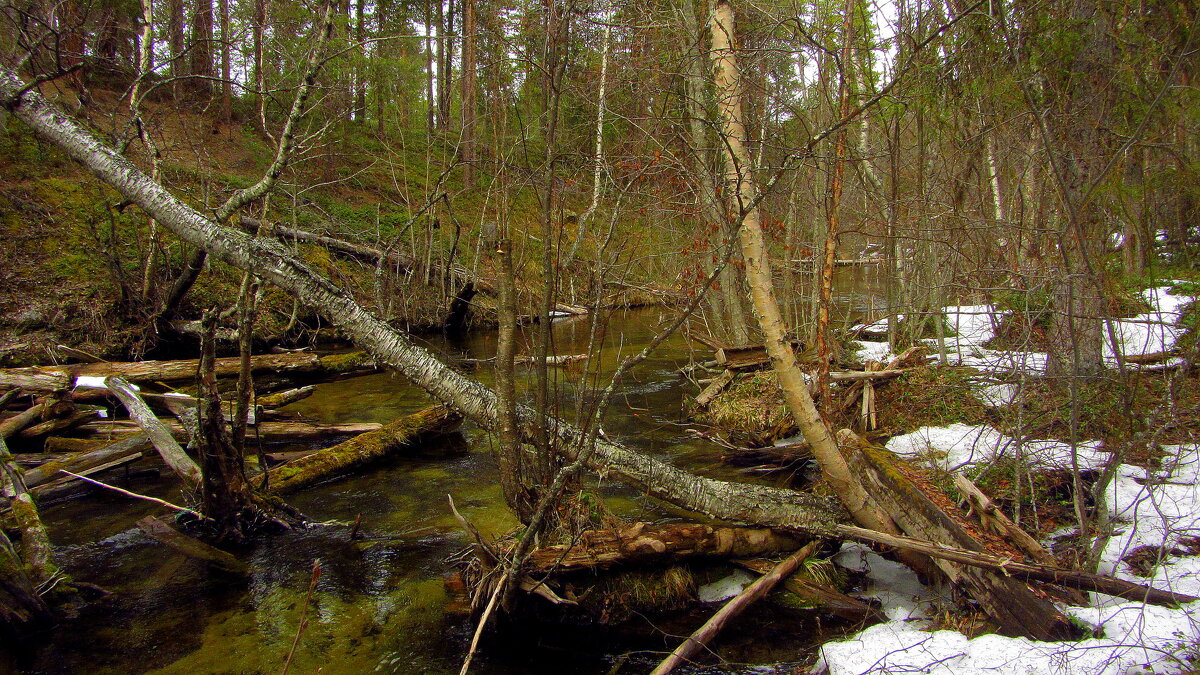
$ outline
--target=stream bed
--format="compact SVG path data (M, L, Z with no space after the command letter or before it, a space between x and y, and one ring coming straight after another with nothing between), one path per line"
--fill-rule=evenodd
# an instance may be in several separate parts
M352 523L361 513L363 541L351 541L347 526L318 526L260 540L241 556L253 570L247 579L231 578L162 546L133 527L145 515L169 516L162 507L106 493L45 507L42 511L63 567L72 577L112 590L112 596L66 609L67 617L42 644L17 650L13 658L18 671L34 673L280 673L296 633L316 558L322 567L305 628L291 661L292 673L458 673L474 626L445 588L448 560L469 543L450 515L446 497L487 536L499 536L517 527L496 483L491 436L468 422L458 433L415 457L401 457L288 496L288 502L316 522ZM645 673L713 611L695 608L667 617L635 617L617 630L535 621L504 621L484 640L472 670L481 673ZM602 425L607 435L707 476L746 481L751 479L719 461L719 448L686 434L683 394L695 392L677 371L691 360L708 358L709 351L676 334L623 380ZM747 672L740 664L804 662L829 635L811 613L783 613L764 605L743 616L715 645L725 664L705 672ZM383 373L320 384L315 395L283 409L324 422L387 422L431 404L429 397L395 374ZM561 416L573 419L576 402L605 386L618 360L641 349L674 312L656 308L610 314L598 360L553 370ZM614 481L587 484L616 516L657 521L680 514ZM481 331L457 341L429 337L426 345L490 385L491 364L467 365L465 359L487 359L494 354L495 334ZM592 322L581 316L554 324L555 353L585 353ZM171 481L129 475L129 489L174 501L183 499ZM532 368L518 366L522 386L532 381Z

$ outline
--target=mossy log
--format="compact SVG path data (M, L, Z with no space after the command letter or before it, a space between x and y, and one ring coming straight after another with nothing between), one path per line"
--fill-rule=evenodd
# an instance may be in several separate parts
M265 409L272 409L282 407L311 396L315 391L316 385L307 385L309 386L300 387L261 396L256 399L256 404Z
M52 622L53 616L49 607L37 592L15 547L0 528L0 633L21 634L42 625Z
M906 534L942 544L978 552L986 552L984 541L996 552L1001 552L1019 561L1022 555L1011 547L972 526L951 500L902 461L884 449L870 446L849 431L841 433L842 450L847 462L868 488L873 498L884 507ZM1054 641L1075 638L1075 630L1069 620L1048 600L1035 594L1025 583L1002 573L967 566L935 557L934 562L952 581L966 591L997 624L1002 634Z
M47 409L48 403L40 402L21 412L13 416L0 421L0 439L8 439L38 420Z
M28 492L16 496L11 503L13 517L22 533L20 548L21 558L32 581L40 585L53 579L60 571L55 563L53 549L46 529L40 518L36 504Z
M64 470L84 475L94 469L121 460L140 457L152 447L149 436L142 432L114 442L98 442L100 447L75 454L64 459L49 461L35 468L27 470L24 474L26 485L32 489L45 483L60 475L60 471Z
M530 554L527 571L536 574L542 574L608 567L619 564L646 563L658 564L691 557L749 557L800 548L802 542L791 536L764 528L720 527L697 524L661 524L636 523L622 528L592 530L584 533L576 544L543 547Z
M123 362L77 364L49 367L0 369L0 386L20 386L27 391L53 391L68 388L80 377L102 378L117 375L133 382L179 381L195 379L199 359L186 360ZM278 374L326 376L375 370L374 360L362 352L319 355L310 353L265 354L251 357L251 371ZM240 371L240 357L214 359L214 368L217 376L236 376Z
M432 438L455 430L461 423L462 417L445 406L439 405L415 413L376 430L362 434L344 442L272 469L268 474L269 492L283 493L299 489L336 474L378 459L404 448L413 448Z

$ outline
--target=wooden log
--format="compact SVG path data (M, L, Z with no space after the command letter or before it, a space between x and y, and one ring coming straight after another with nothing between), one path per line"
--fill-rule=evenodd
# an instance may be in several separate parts
M92 438L83 438L52 436L45 439L43 449L46 454L66 454L91 451L107 446L112 441ZM87 433L91 433L91 430L83 429Z
M758 448L741 447L730 444L725 444L727 451L721 454L722 461L737 466L756 466L769 465L781 467L812 459L811 446L806 442L798 442L779 445L770 445Z
M963 474L959 473L954 475L954 484L971 505L972 512L978 517L982 525L1009 541L1035 562L1046 565L1057 566L1057 560L1035 539L1010 520L991 499Z
M15 521L22 532L20 548L21 558L32 580L39 585L49 582L59 574L59 568L55 562L53 550L47 531L39 515L37 507L32 497L27 491L14 497L11 503L11 510Z
M296 388L257 397L256 404L265 409L272 409L279 408L306 398L312 395L316 389L315 384L302 387Z
M28 574L18 553L2 528L0 528L0 634L21 635L53 621L53 615L49 607L38 593Z
M723 391L732 383L736 376L735 372L727 369L716 378L702 391L697 396L695 400L695 404L697 408L705 408Z
M160 542L189 557L202 560L225 572L245 576L249 574L248 566L229 553L208 545L173 528L152 516L147 516L137 522L138 529Z
M325 424L300 421L264 421L248 431L248 437L257 438L269 443L318 443L341 437L348 437L380 429L383 425L376 423ZM138 433L140 429L136 426L117 421L108 421L99 423L94 422L78 427L80 432L108 438L118 438ZM188 441L188 435L182 424L170 419L159 419L177 441Z
M938 543L984 553L984 547L954 504L912 469L886 450L870 446L846 429L839 434L842 451L850 467L864 482L871 494L887 511L902 531L911 536L916 534ZM1002 634L1052 641L1070 639L1076 634L1072 624L1051 602L1034 594L1027 585L1009 576L959 564L943 558L934 558L935 563L952 581L966 591L997 624ZM1014 558L1020 555L1011 548L1007 554Z
M891 535L848 525L840 525L836 528L839 535L858 541L873 543L919 552L933 558L996 571L1007 576L1040 581L1080 590L1096 592L1138 602L1173 607L1194 602L1200 598L1181 593L1166 591L1120 579L1052 566L1017 561L1011 558L949 546L911 537Z
M0 439L6 439L11 437L31 424L41 417L42 413L47 410L48 404L42 402L34 405L22 412L12 417L6 419L0 422Z
M99 387L102 378L112 375L120 376L131 382L177 381L195 379L198 366L198 358L186 360L95 363L34 368L0 369L0 386L21 382L24 390L31 391L53 391L71 387L80 377L95 378L94 383L85 380L84 386ZM362 352L320 355L307 353L266 354L251 356L251 372L269 372L273 374L306 375L324 376L371 371L375 369L374 361ZM240 357L214 359L216 376L236 376L240 371Z
M690 557L749 557L798 548L801 544L794 537L764 528L719 527L696 524L660 524L636 523L627 527L589 531L582 534L578 542L572 545L559 545L540 548L531 554L526 571L535 574L603 568L618 564L645 563L657 564Z
M730 620L759 599L763 597L782 580L793 573L816 548L819 542L813 541L776 565L766 574L755 581L727 603L712 617L678 647L653 671L651 675L667 675L694 655L718 634Z
M439 405L415 413L374 431L362 434L342 443L272 469L268 474L268 490L273 493L283 493L299 489L353 468L381 458L402 449L416 447L434 437L451 432L461 424L462 417L444 406Z
M72 383L72 377L66 369L59 367L55 368L39 367L0 369L0 386L11 387L18 387L26 391L58 391L70 388Z
M110 375L104 381L106 385L121 401L131 416L148 436L153 445L165 462L184 482L188 488L194 490L199 489L202 479L200 467L188 456L172 435L171 431L157 418L133 388L131 384L120 376Z
M139 458L153 446L147 433L141 432L112 443L104 443L102 447L75 454L59 461L50 461L24 473L26 483L31 489L62 475L61 471L66 470L78 474L82 474L103 465L126 458Z
M862 627L888 621L887 617L879 608L845 594L833 587L816 583L806 579L801 579L793 574L781 582L784 589L818 605L827 611L841 618L863 624ZM773 566L769 561L760 558L733 561L738 565L759 574L767 574Z
M55 418L26 428L15 435L19 439L28 441L52 434L72 429L94 420L101 419L101 414L99 410L92 409L88 410L78 410L64 417Z
M575 355L552 355L546 357L545 361L547 366L562 366L588 359L588 354L579 354ZM535 363L538 359L532 356L518 356L514 358L514 363L519 364L530 364Z

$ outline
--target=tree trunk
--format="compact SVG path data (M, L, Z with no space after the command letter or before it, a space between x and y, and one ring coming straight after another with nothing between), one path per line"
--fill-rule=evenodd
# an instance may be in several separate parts
M213 9L212 0L193 0L195 4L193 12L192 28L192 42L190 52L190 70L189 75L192 79L189 88L205 105L212 95L214 71L213 28Z
M476 142L476 69L477 61L476 52L477 41L476 0L461 0L463 16L462 27L461 126L460 157L463 164L463 190L471 190L474 186L474 165L476 158L475 146Z

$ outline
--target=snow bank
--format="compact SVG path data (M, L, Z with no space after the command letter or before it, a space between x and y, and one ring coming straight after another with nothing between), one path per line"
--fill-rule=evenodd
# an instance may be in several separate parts
M846 640L823 645L816 671L837 675L862 675L868 673L923 673L1011 675L1111 675L1152 672L1157 673L1195 672L1191 661L1200 646L1200 601L1175 610L1093 594L1096 607L1064 607L1063 611L1093 631L1094 637L1075 642L1040 642L988 634L971 640L954 631L921 631L922 623L912 621L913 613L903 614L905 604L928 609L932 597L927 589L911 587L916 581L908 569L884 569L881 583L885 592L869 591L865 595L880 598L891 621L867 629ZM1173 459L1158 473L1123 464L1107 492L1108 509L1118 532L1104 548L1100 572L1192 595L1200 595L1200 558L1171 556L1147 578L1136 577L1120 559L1139 546L1187 547L1186 538L1200 535L1200 445L1162 446ZM897 437L897 447L945 453L945 457L982 461L991 446L1002 443L1004 436L986 428L954 425ZM846 547L837 560L849 562L862 555L860 547ZM1025 446L1046 449L1063 445L1052 441L1030 441ZM902 592L887 595L891 588L902 588Z

